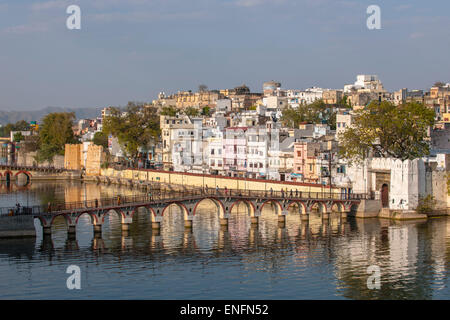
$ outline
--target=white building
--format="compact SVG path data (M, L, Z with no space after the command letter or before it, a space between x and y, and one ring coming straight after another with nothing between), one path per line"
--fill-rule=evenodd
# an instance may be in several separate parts
M383 85L380 80L379 80L377 75L357 75L357 78L354 84L345 85L344 88L344 93L349 93L353 90L357 90L364 89L369 90L375 92L385 92Z
M207 154L207 161L209 168L210 173L215 174L224 175L224 147L223 140L224 136L223 132L217 129L213 129L211 137L208 137Z
M298 108L300 105L305 104L310 104L317 100L319 100L323 98L323 88L314 87L303 90L287 90L287 96L288 104L293 108Z
M262 178L267 176L267 171L268 167L267 163L268 157L268 152L270 140L267 130L265 126L249 127L246 133L247 147L247 167L248 177L253 178Z

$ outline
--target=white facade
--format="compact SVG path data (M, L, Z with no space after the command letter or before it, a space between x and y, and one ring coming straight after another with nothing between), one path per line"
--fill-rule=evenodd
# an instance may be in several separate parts
M264 97L263 100L263 105L270 109L283 109L288 105L286 97L274 96L270 96L268 97Z
M376 92L385 92L385 90L380 80L379 80L377 75L357 75L357 78L354 84L345 85L344 88L344 92L347 93L351 92L353 90L365 89Z
M323 90L322 88L312 87L314 88L310 88L303 90L288 90L286 91L287 95L288 103L292 108L298 108L300 105L305 104L310 104L317 100L319 100L323 98Z
M212 136L208 138L207 155L207 162L210 171L215 171L219 174L223 174L224 170L224 155L223 134L221 131L216 129L213 132Z
M267 174L268 147L269 139L267 129L264 127L258 127L250 127L246 133L247 147L247 171L250 177L254 178L261 177L265 177Z
M370 193L374 192L377 197L380 197L380 186L377 184L376 173L384 173L389 175L388 188L389 186L389 208L393 210L415 210L419 203L419 199L429 195L433 195L436 201L436 209L445 209L447 206L447 200L445 180L445 171L433 169L428 164L429 162L427 158L402 161L398 159L384 158L374 158L366 160L362 165L348 166L348 176L351 180L354 193Z

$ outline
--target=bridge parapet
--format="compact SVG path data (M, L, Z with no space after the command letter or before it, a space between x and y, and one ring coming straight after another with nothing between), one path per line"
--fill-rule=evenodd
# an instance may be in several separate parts
M169 191L165 189L155 189L145 195L129 196L123 196L68 203L62 202L30 207L0 208L0 215L30 215L40 220L45 233L49 233L54 220L57 216L63 216L69 229L69 233L74 233L79 218L86 213L89 217L94 228L94 233L100 233L105 217L114 212L119 216L124 231L128 230L137 211L143 208L150 217L153 229L159 229L165 213L170 206L175 206L179 208L187 227L192 227L193 221L198 205L206 199L212 201L216 206L221 225L227 225L233 208L242 203L246 206L252 223L257 224L263 208L267 205L272 205L281 222L285 223L287 214L292 206L297 205L301 215L308 215L315 207L325 218L335 207L341 212L347 212L353 206L369 196L356 194L346 195L331 195L324 193L300 193L291 195L284 192L271 192L244 190L186 188Z

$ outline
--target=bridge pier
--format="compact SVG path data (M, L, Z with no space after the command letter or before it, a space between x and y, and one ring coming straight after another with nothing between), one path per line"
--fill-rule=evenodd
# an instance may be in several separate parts
M306 214L302 214L300 215L301 221L309 221L309 213L304 213Z
M74 225L70 225L69 224L67 233L70 235L75 235L76 233L76 226Z
M93 225L94 235L98 234L97 235L102 233L102 225L98 224L97 225Z
M223 226L228 226L228 218L220 218L220 225Z
M185 220L184 221L184 227L190 229L193 227L193 220L191 219L187 219Z
M44 226L43 229L43 235L46 236L51 235L51 226Z
M279 216L278 214L278 227L281 228L285 228L286 221L286 217L288 213L288 211L287 210L283 210Z
M322 213L322 219L325 220L329 220L330 216L330 213L329 212L326 212Z
M152 222L152 229L155 230L160 230L161 224L160 222Z
M257 226L259 223L259 217L257 216L253 216L255 217L251 217L251 225L253 226Z

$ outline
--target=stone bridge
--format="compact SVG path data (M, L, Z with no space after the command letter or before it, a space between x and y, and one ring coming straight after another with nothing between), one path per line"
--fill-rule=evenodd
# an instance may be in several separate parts
M141 196L123 197L95 200L73 203L50 204L46 207L40 206L29 208L29 214L31 214L41 222L44 234L51 234L51 228L55 219L62 216L66 223L69 234L75 234L77 223L82 215L88 215L93 226L94 234L100 234L107 215L114 214L118 216L122 225L122 230L127 231L139 209L144 210L151 220L152 228L156 230L160 230L164 215L171 206L177 207L182 214L186 228L192 228L198 206L204 201L211 201L216 207L220 225L227 226L232 210L240 204L245 204L252 224L257 225L263 208L270 205L278 218L279 223L283 228L290 208L300 214L302 220L309 220L309 214L314 211L318 212L323 219L329 219L330 212L338 212L345 218L349 212L355 212L361 200L367 199L366 195L358 194L343 195L334 193L286 192L272 192L244 190L200 190L162 192L155 196L151 194Z
M26 185L30 183L33 177L38 177L40 178L45 177L49 177L57 175L60 175L68 170L63 169L59 169L50 167L39 167L17 166L12 166L0 165L0 180L9 182L12 181L17 181L20 176L24 177L26 181Z

